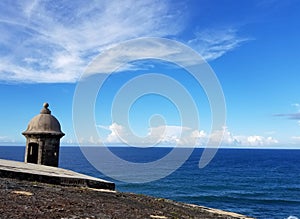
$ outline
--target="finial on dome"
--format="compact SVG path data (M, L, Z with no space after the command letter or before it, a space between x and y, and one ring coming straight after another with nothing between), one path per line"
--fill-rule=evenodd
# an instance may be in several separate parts
M41 111L39 112L42 114L51 114L51 111L48 109L49 105L46 101L43 105L43 107Z
M49 105L46 101L43 105L44 108L48 108L49 106Z

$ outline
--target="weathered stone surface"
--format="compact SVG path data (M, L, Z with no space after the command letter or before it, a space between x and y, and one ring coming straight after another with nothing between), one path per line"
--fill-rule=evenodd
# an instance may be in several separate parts
M103 189L114 190L116 185L112 182L107 181L68 170L49 166L34 164L20 162L0 159L0 177L13 178L22 180L42 182L52 184L72 186L90 187L91 188Z
M48 108L49 104L48 103L44 103L43 107L39 114L32 119L29 123L27 129L22 133L26 138L26 146L25 157L24 161L29 163L33 163L51 166L57 167L59 162L59 152L60 140L65 134L61 131L61 127L59 121L53 116Z
M175 202L167 199L149 197L149 196L117 192L109 192L101 190L89 189L74 187L65 187L34 182L30 183L13 179L0 178L0 218L61 218L78 219L82 218L117 219L128 219L163 218L174 219L178 218L183 219L201 219L205 218L210 219L250 219L249 217L242 215L204 207Z
M28 125L26 130L22 133L23 135L36 134L49 134L53 135L64 136L64 134L61 130L61 126L58 120L52 115L51 116L51 111L48 109L49 105L48 103L44 103L43 107L40 112L41 113L32 118Z

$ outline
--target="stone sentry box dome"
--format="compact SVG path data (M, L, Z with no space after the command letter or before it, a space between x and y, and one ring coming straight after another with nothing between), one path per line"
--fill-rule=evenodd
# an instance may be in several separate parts
M43 107L39 114L34 117L29 123L27 129L22 134L26 137L26 141L25 162L45 165L57 167L59 159L59 152L60 140L65 134L61 131L61 127L59 121L55 117L51 115L51 111L48 109L49 105L48 103L44 103Z

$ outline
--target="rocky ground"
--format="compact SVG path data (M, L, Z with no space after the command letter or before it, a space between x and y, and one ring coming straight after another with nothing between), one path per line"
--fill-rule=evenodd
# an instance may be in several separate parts
M155 218L226 218L230 219L237 218L248 218L241 215L221 211L213 209L185 204L163 199L128 193L114 192L110 192L85 188L73 187L66 187L40 183L23 181L12 179L0 178L0 218L92 218Z

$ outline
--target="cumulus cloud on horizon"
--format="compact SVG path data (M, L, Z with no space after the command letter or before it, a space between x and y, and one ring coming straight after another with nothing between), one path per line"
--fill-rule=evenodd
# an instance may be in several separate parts
M8 136L0 136L0 143L15 143L15 140L11 138Z
M153 139L156 141L157 145L175 146L176 145L185 147L186 146L196 146L205 147L210 137L213 143L215 139L221 139L218 137L222 136L221 146L230 147L243 146L247 147L248 146L254 147L259 146L271 146L278 145L279 141L272 136L252 135L247 136L245 135L235 135L231 133L227 127L225 127L221 130L217 130L211 133L207 133L206 131L202 130L193 130L187 127L175 126L164 126L152 127L144 138L138 138L142 141L138 142L130 142L131 139L137 139L129 135L133 133L127 132L125 127L116 123L114 123L109 126L98 126L98 128L107 130L110 133L105 137L97 139L93 138L81 140L80 144L89 144L96 145L102 143L113 145L125 144L141 146L141 147L151 145L149 146L155 145ZM146 138L151 135L152 133L152 138ZM124 139L128 141L124 143ZM215 143L219 143L216 140Z

